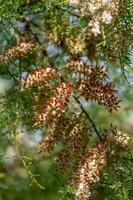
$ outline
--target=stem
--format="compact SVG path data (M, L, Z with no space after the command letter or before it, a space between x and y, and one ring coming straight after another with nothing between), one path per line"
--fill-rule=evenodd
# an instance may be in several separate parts
M89 120L92 125L93 128L100 140L101 142L102 140L102 138L94 122L87 111L86 111L81 103L78 98L73 95L73 97L78 104L82 111L86 116L88 120Z

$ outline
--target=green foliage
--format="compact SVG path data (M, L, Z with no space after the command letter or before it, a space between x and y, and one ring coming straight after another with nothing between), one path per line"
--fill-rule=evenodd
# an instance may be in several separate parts
M132 84L133 80L132 59L131 57L133 44L133 4L132 0L120 1L120 7L118 15L112 20L110 24L103 24L100 28L100 34L96 36L92 34L89 25L93 17L89 16L88 12L81 13L83 7L72 4L66 0L39 0L0 0L0 55L2 59L8 50L8 55L5 59L10 55L10 60L4 64L0 59L0 161L0 200L16 200L20 199L33 200L71 200L75 199L75 190L69 185L67 180L69 173L58 172L54 166L60 152L66 151L65 147L69 144L68 135L65 136L68 140L65 144L64 136L65 131L69 134L63 126L68 127L72 130L72 125L77 120L75 116L80 113L80 123L85 125L89 131L89 140L87 143L87 148L93 148L99 139L97 132L101 134L107 131L111 123L117 124L119 129L132 135L132 115L133 105ZM89 199L96 200L132 200L133 194L132 190L133 182L133 151L132 147L123 150L109 142L108 152L109 150L108 160L107 164L100 175L100 180L96 185L92 184L90 188L92 195ZM87 101L77 92L77 88L87 76L88 83L87 71L81 73L79 64L72 75L66 67L69 61L78 62L83 59L89 63L89 69L103 65L107 69L111 84L115 84L119 92L119 96L122 101L120 104L121 108L117 112L109 113L106 109L94 102L91 98ZM70 82L74 89L74 93L71 97L66 112L62 114L56 132L60 133L61 139L56 141L52 152L41 155L38 154L36 147L43 137L47 132L50 129L42 124L36 126L35 120L37 114L42 112L48 98L58 95L53 93L60 83L65 81ZM41 85L35 85L22 91L21 83L24 78L38 68L46 69L46 66L55 67L60 74L58 78L49 80L49 85L45 88L45 84ZM19 51L15 59L9 50L14 46L18 47L20 43L26 43L30 41L35 44L31 51L21 56L21 51ZM98 76L100 84L104 84L109 80L104 80L98 75L93 74L90 86L93 86ZM1 91L1 84L7 82L7 89ZM81 153L77 151L79 155L75 154L74 162ZM83 119L87 116L89 119L87 122ZM97 102L97 98L95 96L94 100ZM80 1L81 5L85 1ZM87 92L92 87L88 87ZM83 162L79 162L76 167ZM95 95L95 87L93 91ZM63 157L61 162L64 162Z

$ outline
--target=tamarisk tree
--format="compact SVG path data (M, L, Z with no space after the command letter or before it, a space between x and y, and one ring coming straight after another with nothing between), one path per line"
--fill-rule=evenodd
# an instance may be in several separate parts
M10 87L3 93L1 93L1 113L0 117L1 125L1 136L7 138L14 147L17 156L26 170L32 182L43 188L31 171L29 162L30 158L25 155L26 151L32 154L33 160L40 162L51 158L55 169L60 176L66 177L62 187L61 195L57 199L66 199L85 200L90 199L119 200L131 200L133 194L131 190L133 183L132 135L127 133L127 129L114 123L116 117L121 111L123 107L123 98L124 94L123 90L127 91L132 83L132 75L131 56L133 40L133 4L132 0L60 0L42 0L38 1L34 0L17 0L14 2L11 0L2 2L0 6L1 20L0 70L2 78L10 81ZM38 139L33 148L25 147L27 142L23 142L20 136L23 131L27 135L35 134ZM4 155L7 146L4 142L0 148ZM39 140L38 131L42 132ZM29 139L27 143L30 147ZM13 163L19 162L15 160Z

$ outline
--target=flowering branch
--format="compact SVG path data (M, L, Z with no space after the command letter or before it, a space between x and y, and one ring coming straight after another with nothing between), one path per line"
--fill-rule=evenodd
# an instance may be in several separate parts
M73 95L73 96L75 100L78 104L82 111L86 116L88 120L89 120L92 125L93 128L100 140L101 142L102 140L102 138L94 122L87 111L86 111L81 103L77 97Z

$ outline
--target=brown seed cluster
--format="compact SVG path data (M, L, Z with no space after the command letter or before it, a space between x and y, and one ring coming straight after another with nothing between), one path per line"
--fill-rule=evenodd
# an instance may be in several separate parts
M59 86L52 92L56 95L51 97L46 101L46 102L43 107L41 111L36 117L36 124L40 124L41 123L45 124L45 126L49 126L47 125L52 124L57 121L63 112L64 112L69 101L69 97L71 96L73 91L72 87L69 83L65 82L63 82L59 84Z
M71 73L72 77L74 74L76 78L77 77L78 80L82 78L86 78L89 77L92 72L92 70L90 66L83 63L82 61L78 60L74 61L76 60L71 60L66 66L67 70Z
M23 79L20 84L21 84L21 90L28 88L31 88L33 86L41 86L48 83L49 80L53 78L57 78L59 75L56 69L48 66L45 67L47 68L42 69L44 68L37 68L34 70L32 70L34 71L25 78L27 79Z
M78 120L79 120L78 116L75 115L77 114L72 113L69 115L65 114L67 113L62 113L61 117L60 117L56 123L52 124L52 126L48 128L47 134L45 135L43 139L38 146L38 152L41 153L49 152L53 150L55 144L59 142L60 141L66 143L66 139L77 121Z
M80 160L82 156L82 154L88 142L88 134L87 128L81 123L77 123L73 128L66 139L66 144L65 146L58 156L57 160L56 161L56 165L58 169L64 172L64 171L68 170L72 170L77 165Z
M100 180L99 179L100 173L103 168L106 164L107 153L106 142L103 141L98 143L97 144L94 148L90 149L86 149L82 158L81 164L79 166L77 171L75 181L71 184L73 184L74 188L76 188L76 200L87 200L89 196L90 192L90 185L94 184L95 183Z
M33 43L31 42L21 42L17 44L18 45L13 46L5 51L4 53L0 54L0 64L6 64L10 62L16 58L19 58L25 56L27 54L31 54L33 51Z
M50 127L47 133L47 135L45 135L44 139L40 142L37 148L39 154L40 153L51 152L53 150L54 146L58 141L60 134L56 134L55 127L57 125L52 125L54 126Z
M115 93L117 92L117 91L111 83L103 84L99 82L94 80L89 82L89 81L85 83L80 82L80 86L78 88L79 93L83 96L84 96L86 100L89 100L98 102L99 105L101 105L105 106L108 110L111 113L114 108L116 111L119 106L117 105L121 102L120 101L116 95Z
M91 77L91 79L97 78L101 80L103 80L108 79L107 72L107 71L103 66L99 66L93 67L79 60L71 60L66 66L67 70L71 73L72 77L74 73L75 75L76 82L77 81L83 79L88 79L86 80L90 79L90 75Z
M76 88L81 95L85 97L86 100L89 100L98 102L99 105L102 105L106 107L110 112L114 109L117 110L120 101L117 96L117 90L116 90L114 85L110 82L108 80L107 72L105 68L100 66L92 67L79 61L71 61L71 62L67 64L67 69L71 72L72 76L73 74L77 74L73 77L76 79Z

